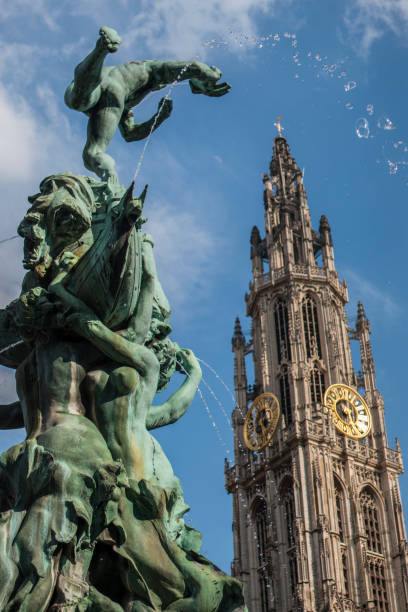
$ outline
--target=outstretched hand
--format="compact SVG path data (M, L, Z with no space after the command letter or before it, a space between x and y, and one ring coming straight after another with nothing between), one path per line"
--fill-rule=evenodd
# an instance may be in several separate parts
M177 370L190 376L195 375L201 379L202 374L200 366L192 350L186 349L181 349L176 352L177 364Z
M159 101L157 114L159 119L162 121L168 118L170 115L172 111L173 107L173 101L169 98L166 96Z
M212 81L205 81L195 78L189 79L190 88L193 94L202 94L211 97L219 97L224 95L228 93L231 87L227 82L220 83L216 83Z

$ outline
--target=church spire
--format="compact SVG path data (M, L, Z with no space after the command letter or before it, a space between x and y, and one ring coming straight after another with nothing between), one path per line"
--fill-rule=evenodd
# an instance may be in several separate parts
M271 271L284 269L290 273L297 266L314 267L318 265L316 258L322 250L322 238L312 230L310 214L307 202L302 173L290 151L289 143L281 134L274 139L273 154L268 174L264 175L263 181L265 186L264 197L266 236L266 252ZM334 262L328 247L325 251L324 265L334 269Z
M356 330L360 345L361 364L364 380L364 385L366 392L374 392L376 389L376 382L374 362L370 337L371 333L370 324L366 316L363 304L360 300L358 303L358 310L356 326Z

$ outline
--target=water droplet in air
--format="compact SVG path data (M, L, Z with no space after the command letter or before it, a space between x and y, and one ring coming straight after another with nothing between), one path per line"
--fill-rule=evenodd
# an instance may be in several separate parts
M310 50L307 54L308 57L311 57L312 54Z
M345 106L348 110L350 110L354 109L354 106L349 102L347 102Z
M387 161L389 168L389 173L392 174L396 174L398 170L398 165L394 162L390 161L392 160L387 160Z
M263 48L263 44L261 43L259 43L258 46L258 48Z
M354 81L350 81L344 85L344 88L346 92L347 92L353 89L357 86L357 83Z
M382 117L378 120L377 125L380 129L388 130L392 130L396 128L395 127L391 120L387 117Z
M296 73L294 76L295 79L298 79L299 78L299 74Z
M315 58L317 61L321 61L322 58L321 58L320 54L316 54Z
M359 138L363 138L367 139L369 136L370 132L369 128L369 124L366 118L361 118L356 121L355 127L356 133Z
M337 66L336 64L332 64L329 68L329 72L334 72L336 70Z
M374 113L374 105L372 104L368 104L366 107L367 112L371 117Z

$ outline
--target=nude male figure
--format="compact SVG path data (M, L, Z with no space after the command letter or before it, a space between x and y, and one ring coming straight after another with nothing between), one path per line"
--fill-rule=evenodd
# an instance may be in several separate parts
M115 66L103 66L107 54L116 52L122 40L114 29L102 27L94 49L75 69L74 79L68 87L65 94L65 102L70 108L83 112L89 116L86 144L83 153L84 167L94 172L103 180L117 181L114 159L105 152L118 126L124 139L128 142L144 139L170 115L172 110L172 101L166 97L160 101L157 113L146 122L135 124L131 109L136 106L151 92L156 91L175 81L190 79L190 86L193 93L215 97L219 97L227 93L231 87L226 83L216 83L221 77L221 71L214 66L210 67L200 62L146 60L142 62L133 61Z

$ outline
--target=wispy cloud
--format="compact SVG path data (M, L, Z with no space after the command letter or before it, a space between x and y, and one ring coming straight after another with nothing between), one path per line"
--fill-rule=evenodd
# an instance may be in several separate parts
M22 96L18 97L14 94L10 96L0 84L0 130L5 146L0 147L0 181L12 181L24 177L31 177L35 167L38 163L39 150L37 144L40 135L37 128L37 124L27 103Z
M157 0L153 3L149 0L141 0L140 9L131 22L130 26L124 36L125 44L130 46L137 42L139 47L141 42L146 49L160 56L167 54L186 59L198 55L203 58L206 52L203 43L209 39L227 37L230 31L243 32L249 36L255 36L257 32L256 19L263 15L272 13L277 0L216 0L174 0L170 3L166 0Z
M373 284L365 278L361 276L353 270L346 270L344 274L353 290L349 292L356 298L353 301L361 300L366 307L367 313L370 319L370 311L372 314L379 312L387 317L394 318L398 316L402 313L402 309L393 295L389 291L385 284L381 286Z
M11 403L17 400L16 388L15 377L15 371L4 367L0 366L0 404L4 404Z
M387 32L391 32L395 35L402 36L406 34L408 30L408 4L407 0L352 0L347 7L344 19L348 34L349 42L358 53L364 57L367 57L373 44L379 39L383 37Z
M210 229L203 226L203 219L191 212L182 211L177 207L164 200L160 200L151 204L146 212L149 219L145 229L153 235L155 245L154 249L159 277L171 304L179 305L199 301L207 291L210 280L210 274L211 262L215 261L216 240Z
M14 0L11 2L8 0L0 0L0 20L2 21L12 18L30 14L40 18L50 30L57 31L59 28L57 21L60 13L60 9L57 3L46 0Z

